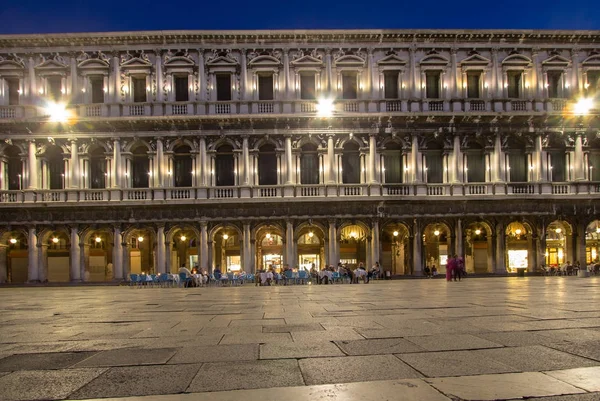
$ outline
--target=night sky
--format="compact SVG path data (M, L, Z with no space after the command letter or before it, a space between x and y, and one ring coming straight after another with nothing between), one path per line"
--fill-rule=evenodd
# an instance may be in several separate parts
M348 0L308 0L297 2L282 0L212 0L175 1L105 0L90 1L80 0L0 0L0 34L156 30L264 29L363 29L367 28L398 29L425 28L423 29L600 29L600 4L598 0L546 0L510 1L506 0L460 1L417 0L413 1L394 0L364 1Z

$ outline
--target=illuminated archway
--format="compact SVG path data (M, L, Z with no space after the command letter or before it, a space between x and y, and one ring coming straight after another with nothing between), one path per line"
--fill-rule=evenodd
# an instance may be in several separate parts
M223 225L215 228L212 232L212 266L213 270L218 267L222 273L229 271L234 272L243 270L242 262L242 248L241 250L242 235L238 227L231 225Z
M15 230L4 232L0 238L0 258L2 258L0 265L2 268L0 272L0 282L19 283L24 283L28 281L28 238L26 230Z
M533 269L534 254L532 240L533 229L530 224L523 222L511 222L506 228L505 232L506 244L505 249L506 255L506 270L510 273L514 273L519 269L524 268L529 270Z
M586 248L586 266L594 266L600 263L600 220L594 220L587 226L585 234ZM594 271L594 268L589 268L589 270Z
M297 259L297 266L299 270L310 270L314 264L315 268L320 270L324 268L328 262L332 265L332 261L327 261L325 254L325 228L317 223L311 223L309 222L300 224L297 229L295 234Z
M488 222L475 222L468 225L465 230L465 268L467 272L480 274L493 272L493 265L492 252L494 244L492 241L492 229Z
M91 229L87 230L81 234L81 242L83 245L83 258L85 265L83 269L84 275L83 280L94 282L109 281L113 280L115 268L113 260L113 245L114 243L112 230L107 228L102 228L98 229Z
M434 266L439 274L446 274L446 269L447 261L451 254L452 250L450 249L451 243L451 229L444 223L434 223L427 225L423 231L423 242L425 266L427 266L433 271Z
M256 241L256 266L257 270L266 269L272 267L278 272L282 270L284 252L283 239L285 235L281 228L279 227L268 225L263 225L258 228L255 235Z
M571 237L572 239L572 229L568 222L557 220L552 222L547 226L546 233L545 265L551 267L559 268L566 263L574 262L572 258L573 253Z
M198 266L200 233L195 228L185 225L178 225L171 228L166 235L167 248L166 261L166 271L173 274L177 273L182 265L191 271L195 268L202 268L206 269L206 266Z
M409 275L413 273L412 259L410 241L410 234L408 228L402 223L393 223L388 223L383 226L380 238L382 250L381 257L381 265L383 270L390 271L392 275Z
M347 265L354 270L360 263L364 264L365 268L369 268L367 258L367 243L370 236L370 231L368 227L360 222L352 223L342 224L338 232L338 237L340 253L340 263Z

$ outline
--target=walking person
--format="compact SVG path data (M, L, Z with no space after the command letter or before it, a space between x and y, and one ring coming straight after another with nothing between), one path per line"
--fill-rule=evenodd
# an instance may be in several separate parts
M456 281L457 277L460 282L464 272L464 262L462 258L457 256L458 255L454 255L455 264L454 269L454 281Z
M452 281L453 272L455 267L456 262L454 258L452 257L451 257L447 260L446 269L446 280L448 281Z

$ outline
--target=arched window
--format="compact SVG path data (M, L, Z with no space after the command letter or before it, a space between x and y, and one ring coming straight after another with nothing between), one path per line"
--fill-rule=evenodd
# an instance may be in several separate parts
M223 145L217 149L216 157L215 161L216 173L216 186L235 186L235 166L233 150L232 146L228 145Z
M402 148L399 143L389 143L386 147L384 151L385 180L386 183L394 184L403 182L403 161Z
M360 160L359 145L356 143L351 141L346 143L343 147L342 164L342 182L345 184L353 184L360 183Z
M173 164L174 170L173 172L174 176L174 187L192 187L192 158L191 151L190 147L186 145L182 145L177 147L174 152Z
M306 185L315 185L319 184L319 160L317 150L317 146L311 143L307 143L301 147L301 159L300 157L301 171L300 175L301 180L301 184Z
M4 152L7 158L7 165L6 178L4 176L2 180L6 179L8 183L7 188L9 190L22 190L22 162L19 150L19 148L15 146L8 146Z
M131 165L132 169L131 173L132 177L132 188L149 188L149 160L146 146L140 144L135 147L132 151L132 161Z
M105 156L104 151L101 147L96 147L89 152L90 162L90 187L94 189L106 188L106 160Z
M60 148L56 145L52 145L47 148L45 152L45 156L48 170L49 189L64 189L64 165L63 154Z
M267 144L262 146L259 150L258 161L258 165L259 185L277 185L277 158L275 150L275 146L271 144Z

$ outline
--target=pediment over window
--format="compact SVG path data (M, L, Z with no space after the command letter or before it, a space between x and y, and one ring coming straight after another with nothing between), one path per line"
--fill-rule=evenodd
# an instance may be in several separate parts
M109 64L107 61L100 59L88 59L82 61L78 63L78 68L84 70L106 70L109 68Z
M544 67L548 67L567 68L570 64L570 60L559 55L554 55L549 58L541 62Z
M376 63L380 66L403 66L406 64L406 60L404 60L395 54L393 53L387 55Z
M301 50L294 55L291 62L292 66L299 67L320 67L323 65L322 56L314 50L308 54Z
M446 66L449 64L449 60L440 54L434 53L435 54L430 54L425 56L420 62L421 67L422 66L440 66L438 67Z
M507 66L525 67L529 67L532 63L532 60L524 55L520 54L512 54L508 56L502 61L502 65Z
M175 56L170 58L165 61L164 65L166 69L182 68L193 69L195 66L195 62L189 58L188 57L180 56Z
M490 65L491 61L477 53L473 54L466 58L461 61L460 64L463 67L467 67L476 66L485 67Z
M0 75L4 74L15 75L22 75L24 71L25 67L24 60L17 56L0 56Z
M230 50L217 50L215 49L211 55L207 57L205 64L209 67L238 67L239 63L237 59L231 54Z
M335 65L338 66L342 66L363 67L365 64L365 59L357 55L353 54L346 54L348 55L343 55L339 57L335 60Z
M600 54L592 54L581 63L585 67L600 67Z
M68 65L62 56L57 54L47 57L41 54L41 63L35 66L35 71L36 69L39 73L50 72L63 71L68 69Z
M132 68L138 69L143 68L148 68L146 69L152 68L152 63L149 61L138 57L134 57L129 60L126 61L121 64L121 68L127 69Z
M250 60L248 63L248 66L253 67L278 67L281 65L281 61L275 57L270 55L258 55Z

